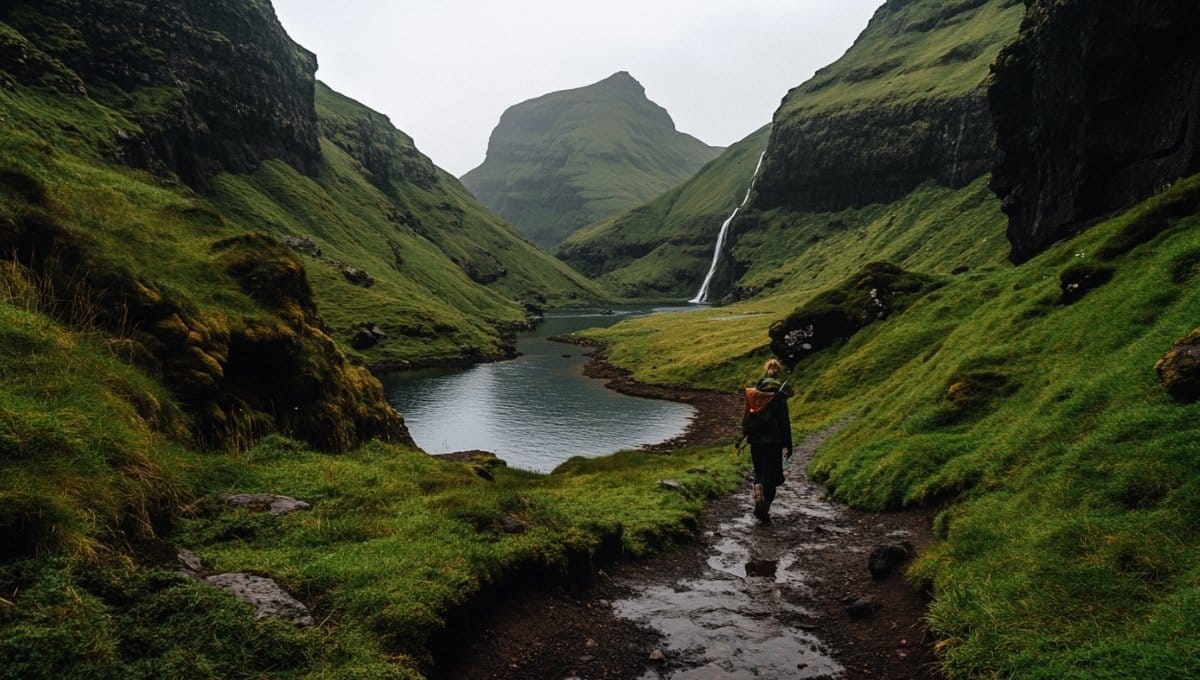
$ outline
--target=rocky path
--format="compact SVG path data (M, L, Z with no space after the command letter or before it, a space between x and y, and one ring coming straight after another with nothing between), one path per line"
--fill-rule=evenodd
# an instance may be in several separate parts
M709 507L702 536L695 542L649 560L619 564L574 587L539 588L534 584L505 596L472 622L468 640L439 665L439 678L631 678L683 680L697 678L937 678L934 657L921 620L925 602L898 574L874 581L866 564L875 547L907 539L919 548L929 542L927 512L879 514L857 512L827 501L821 488L793 473L775 502L772 525L760 526L751 518L748 488ZM829 431L810 438L797 448L793 471L801 470Z

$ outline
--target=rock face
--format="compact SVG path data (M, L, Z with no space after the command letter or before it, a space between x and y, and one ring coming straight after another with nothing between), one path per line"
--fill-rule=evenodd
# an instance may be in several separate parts
M988 171L995 160L991 117L982 91L975 91L952 100L919 102L835 112L778 125L773 133L766 162L756 188L756 207L762 209L783 208L806 212L839 211L848 208L898 200L929 179L953 188L964 186Z
M484 204L508 220L537 245L552 248L578 228L637 206L688 178L721 151L677 130L668 112L646 98L644 88L629 74L621 71L600 82L582 88L554 93L516 105L505 112L491 137L485 163L463 176L462 181Z
M243 172L254 170L263 159L281 158L305 174L315 170L319 155L314 92L316 57L290 40L268 2L237 0L157 0L149 5L131 0L9 0L0 7L0 20L10 24L80 76L90 95L126 112L144 130L142 135L124 140L127 160L144 167L174 171L188 184L200 185L220 171Z
M773 121L772 132L753 205L758 211L780 208L803 212L833 211L898 200L927 180L958 189L987 172L995 160L994 134L984 84L991 60L1003 44L1015 36L1019 14L1019 0L892 0L883 4L847 55L787 94Z
M1200 169L1200 44L1194 32L1200 21L1200 5L1193 0L1031 0L1019 40L1005 49L997 62L989 97L1002 158L994 171L992 184L1010 220L1008 230L1013 261L1025 261L1051 244L1088 226L1092 221L1142 200L1163 185Z

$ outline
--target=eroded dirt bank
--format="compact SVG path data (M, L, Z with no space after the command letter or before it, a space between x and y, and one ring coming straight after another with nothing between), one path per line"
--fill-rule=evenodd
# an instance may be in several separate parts
M815 435L798 446L787 484L779 492L769 525L759 525L751 516L748 484L732 496L715 502L707 511L699 540L648 560L613 564L572 585L528 586L503 596L470 624L468 636L449 658L440 658L437 677L479 679L552 678L938 678L931 643L921 622L926 602L897 574L874 581L866 564L874 547L905 540L920 548L928 543L931 513L923 511L879 514L858 512L825 500L823 489L803 478L804 466L829 431ZM612 379L612 387L643 396L676 399L697 405L698 415L687 432L670 446L733 441L741 408L736 396L700 391L639 385L598 357L588 374ZM861 612L853 618L847 608L857 600Z

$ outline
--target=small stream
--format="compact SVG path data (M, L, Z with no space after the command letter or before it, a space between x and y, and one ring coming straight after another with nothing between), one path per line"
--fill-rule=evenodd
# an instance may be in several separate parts
M586 348L552 342L547 338L595 327L606 327L631 316L653 312L685 313L698 307L679 307L622 309L610 314L582 311L549 313L536 329L518 337L517 346L520 356L512 360L463 368L414 371L383 376L383 385L390 401L403 415L416 443L429 453L481 450L493 452L513 467L547 473L572 456L596 457L664 441L682 434L695 411L690 406L668 401L644 399L621 394L604 387L604 382L583 376Z

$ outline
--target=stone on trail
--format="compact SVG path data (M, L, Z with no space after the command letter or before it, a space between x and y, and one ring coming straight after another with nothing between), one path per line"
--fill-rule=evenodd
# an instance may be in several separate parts
M877 547L870 554L868 564L873 579L878 580L886 578L901 564L915 553L915 547L908 541L900 541L895 543Z
M309 503L285 496L272 494L223 494L218 497L231 506L238 507L246 507L251 510L260 512L265 511L277 516L287 514L297 510L308 509L312 506Z
M851 619L861 619L872 615L880 607L875 599L870 597L859 597L849 604L846 610Z
M650 653L649 658L650 661L658 663L661 663L665 661L665 656L662 650L656 649Z
M298 626L304 627L313 625L314 621L306 606L287 593L273 579L242 573L226 573L207 577L203 580L212 585L227 590L240 600L255 607L255 618L280 617L288 620Z

